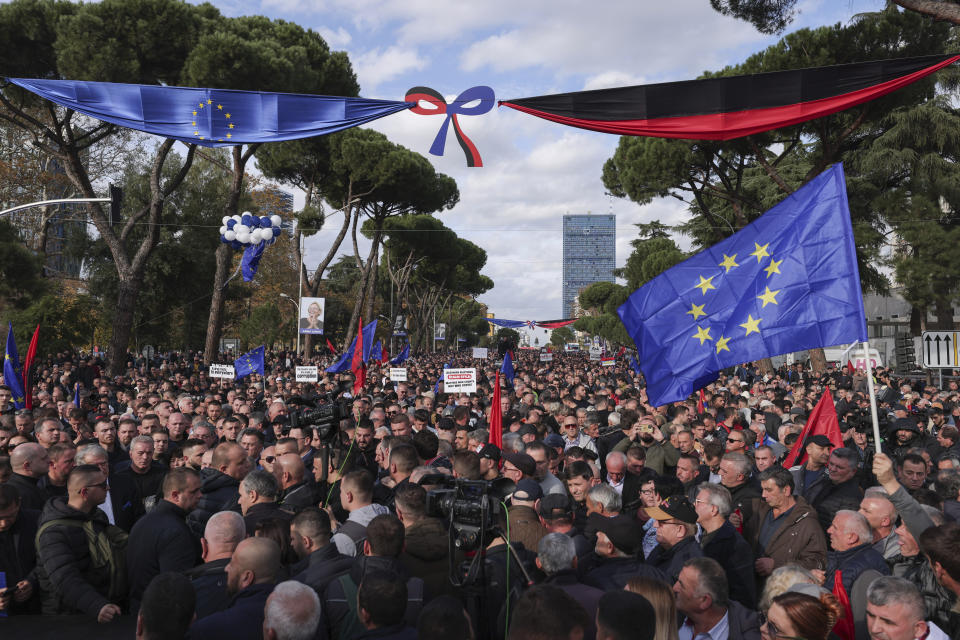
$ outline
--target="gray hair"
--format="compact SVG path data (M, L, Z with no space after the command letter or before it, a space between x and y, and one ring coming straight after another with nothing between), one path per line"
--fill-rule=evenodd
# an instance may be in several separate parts
M846 517L846 525L844 529L844 533L853 533L857 535L860 544L871 542L873 538L872 530L866 517L857 511L847 510L840 510L836 512L835 517L842 515Z
M785 592L795 584L816 584L816 579L810 571L797 564L788 564L774 569L767 579L758 604L758 610L763 611L767 610L775 597Z
M109 460L109 454L100 444L87 444L78 448L75 457L75 462L77 465L88 464L90 459L95 456L97 457L101 457L105 460Z
M591 488L588 492L587 495L591 500L601 505L606 512L619 512L622 508L622 500L620 495L611 487L605 484L601 484Z
M209 542L222 545L231 545L235 548L246 536L246 528L243 518L239 513L232 511L221 511L212 515L205 526L203 537Z
M905 605L913 617L909 624L918 621L924 621L926 617L926 609L924 600L918 589L910 582L904 578L891 576L886 576L875 579L867 589L867 601L876 606L885 606L891 603L897 603Z
M728 489L722 485L705 482L697 486L698 493L703 492L707 492L707 497L706 502L718 509L718 514L724 519L728 518L733 511L732 497Z
M277 584L266 603L265 612L264 628L272 629L276 635L277 640L309 640L314 637L321 618L321 605L315 590L305 584L292 580Z
M482 428L478 428L468 432L468 439L474 440L478 442L487 443L489 438L489 431Z
M713 605L725 608L729 603L729 587L725 572L721 565L714 559L707 557L697 557L686 561L683 566L695 569L698 575L698 586L695 592L699 595L710 595Z
M540 540L537 551L542 570L549 576L571 568L576 557L576 549L572 538L562 533L549 533Z
M129 447L131 451L136 444L144 443L149 445L152 450L155 446L152 437L147 435L138 435L133 438L130 443Z
M525 451L525 445L519 435L515 433L504 433L502 437L503 451L507 452L522 453Z
M627 461L625 454L619 451L612 451L606 455L605 460L605 465L609 465L610 461L621 461L625 466Z
M944 513L939 510L935 507L930 505L919 505L928 516L935 526L940 526L946 523L947 521Z
M254 469L247 474L241 483L241 490L256 492L258 495L268 499L276 499L279 493L279 487L277 479L272 473L259 469Z
M621 418L620 414L614 411L609 413L607 417L607 421L609 426L619 426L621 422Z
M745 478L749 478L753 468L753 464L746 455L740 452L730 452L723 455L722 459L730 462L736 466L740 474L742 474Z
M831 450L831 455L838 459L846 461L849 464L851 468L856 468L858 464L858 454L850 449L843 447L839 447Z

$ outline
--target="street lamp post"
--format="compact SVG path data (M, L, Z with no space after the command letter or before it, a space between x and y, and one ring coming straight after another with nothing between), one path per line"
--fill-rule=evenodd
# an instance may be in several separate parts
M294 304L297 310L297 321L294 323L296 335L296 355L299 355L300 347L300 334L299 329L300 307L299 303L292 298L288 295L284 293L279 293L280 297L289 301Z

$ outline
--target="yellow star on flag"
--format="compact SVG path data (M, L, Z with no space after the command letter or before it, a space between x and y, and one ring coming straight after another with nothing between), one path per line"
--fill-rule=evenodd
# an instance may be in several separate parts
M762 309L769 303L778 304L778 303L775 297L779 292L781 290L772 291L767 287L765 287L765 293L756 298L763 301Z
M204 108L204 104L201 102L202 103L197 103L199 104L199 108L202 109Z
M717 339L716 346L716 353L719 354L722 350L731 351L727 345L730 339L722 336Z
M695 321L699 316L706 315L703 309L705 305L697 305L692 303L692 306L691 310L686 312L686 314L693 315Z
M745 336L749 335L753 332L761 333L759 331L758 325L761 320L760 318L754 320L751 315L748 314L748 318L746 322L739 325L747 330Z
M194 111L192 112L193 116L196 116L198 112L196 111Z
M719 266L725 267L726 270L725 273L728 273L731 268L740 266L735 262L735 259L737 254L733 254L733 256L728 256L724 253L724 259Z
M769 254L767 250L769 243L762 246L755 242L755 251L749 254L756 257L758 262L759 263L763 257L769 257Z
M195 136L200 134L199 133L198 131L194 131L194 134Z
M228 133L226 135L227 138L231 138L232 136L232 134Z
M232 129L233 127L234 129L234 124L232 123L231 122L228 126L228 128Z
M192 124L192 126L195 126L193 127L197 126L196 123L196 121L193 121Z
M703 345L706 340L712 340L710 333L710 327L702 328L698 326L697 328L698 330L696 334L692 337L700 340L700 344Z
M219 104L217 106L218 111L219 110L223 110L223 106Z
M226 119L230 119L231 118L231 114L230 113L226 113L225 116Z
M764 269L768 276L769 279L774 273L780 274L779 265L782 264L783 260L777 261L771 258L771 261L767 268Z
M700 282L694 286L701 289L703 296L710 289L716 289L711 283L714 276L709 277L711 278L704 279L702 275L699 276Z
M209 99L209 97L206 101L207 104L212 104L212 99Z

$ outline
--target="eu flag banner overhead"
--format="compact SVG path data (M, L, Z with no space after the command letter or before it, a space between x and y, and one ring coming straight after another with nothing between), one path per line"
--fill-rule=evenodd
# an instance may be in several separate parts
M125 127L207 147L215 147L298 139L328 134L354 127L415 106L409 102L307 94L299 94L65 80L7 78L11 82L48 100L88 116Z
M261 346L237 358L234 362L236 379L240 379L252 373L258 373L264 376L264 361L265 347Z
M783 353L868 339L854 242L842 166L838 163L809 182L742 230L657 276L632 294L617 312L638 349L639 362L647 381L650 403L657 406L683 399L715 379L722 368Z
M390 361L391 364L396 366L401 364L409 358L410 354L410 345L408 342L404 347L398 355Z
M8 335L6 341L6 346L3 369L4 381L11 391L15 408L20 409L25 407L25 395L18 353L12 327L12 322L8 326Z

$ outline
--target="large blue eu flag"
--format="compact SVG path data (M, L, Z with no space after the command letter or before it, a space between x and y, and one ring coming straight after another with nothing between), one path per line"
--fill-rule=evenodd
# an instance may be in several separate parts
M19 358L12 327L12 322L8 327L8 331L3 369L4 381L11 391L15 408L20 409L25 406L25 395Z
M264 363L265 347L261 346L237 358L234 363L236 380L255 372L264 375Z
M656 406L684 399L716 378L721 369L772 355L867 340L865 316L842 165L837 164L805 185L742 230L657 276L632 294L617 312L636 345L650 403Z

